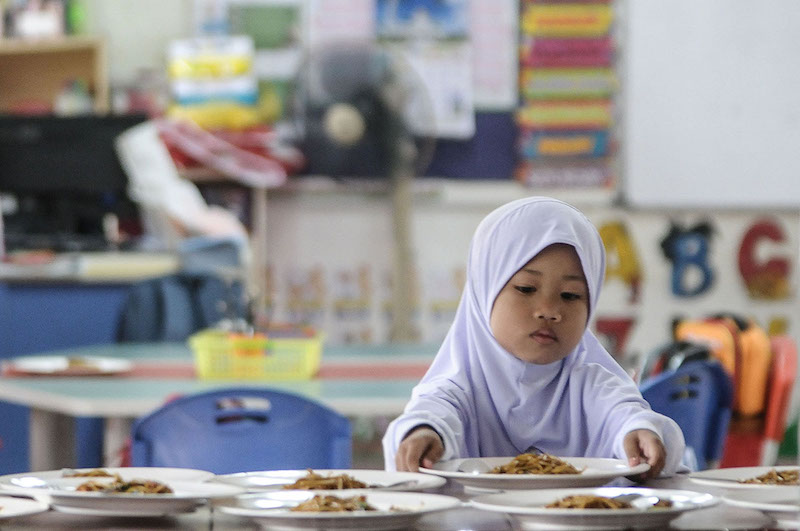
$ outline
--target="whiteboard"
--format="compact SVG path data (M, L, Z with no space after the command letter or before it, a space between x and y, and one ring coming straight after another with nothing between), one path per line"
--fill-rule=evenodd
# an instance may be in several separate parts
M800 208L800 0L629 0L620 4L620 21L624 29L621 47L622 194L629 205L648 207L777 207Z

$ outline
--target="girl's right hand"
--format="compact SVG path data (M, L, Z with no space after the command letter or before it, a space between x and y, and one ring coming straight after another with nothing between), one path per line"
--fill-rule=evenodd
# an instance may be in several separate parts
M428 426L420 426L410 431L401 442L396 453L395 462L398 471L418 472L420 465L426 468L431 468L441 458L444 453L444 445L438 433Z

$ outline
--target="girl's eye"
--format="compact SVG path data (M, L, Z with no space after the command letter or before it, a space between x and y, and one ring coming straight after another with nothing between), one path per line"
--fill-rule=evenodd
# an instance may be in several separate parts
M523 294L530 294L535 292L537 288L530 286L515 286L515 289L519 292Z
M560 295L565 300L569 301L573 301L580 300L583 296L577 293L565 292Z

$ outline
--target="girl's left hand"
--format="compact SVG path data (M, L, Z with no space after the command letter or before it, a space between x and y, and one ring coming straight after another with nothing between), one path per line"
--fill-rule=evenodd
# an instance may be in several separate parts
M643 462L650 464L650 468L646 473L642 474L642 479L647 479L657 477L665 466L666 460L666 450L661 440L657 434L650 430L644 429L632 431L626 434L623 443L625 452L628 457L629 466L635 466Z

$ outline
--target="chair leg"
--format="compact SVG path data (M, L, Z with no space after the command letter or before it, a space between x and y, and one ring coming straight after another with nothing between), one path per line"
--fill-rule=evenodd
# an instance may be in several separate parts
M770 439L766 439L763 444L761 455L760 466L773 466L776 464L778 455L779 443L776 441Z

